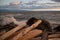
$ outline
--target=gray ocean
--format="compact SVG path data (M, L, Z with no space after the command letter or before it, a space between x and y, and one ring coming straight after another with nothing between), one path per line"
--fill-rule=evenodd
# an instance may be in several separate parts
M60 26L60 11L23 11L21 12L0 12L0 17L9 16L13 17L18 21L27 20L31 18L31 17L35 17L39 19L41 18L46 20L49 21L52 27L52 30L55 26L56 28L59 24Z
M11 16L15 17L18 21L23 20L27 20L32 17L40 18L45 19L51 22L52 23L60 24L60 11L25 11L27 12L23 11L21 12L0 12L0 17L5 16Z

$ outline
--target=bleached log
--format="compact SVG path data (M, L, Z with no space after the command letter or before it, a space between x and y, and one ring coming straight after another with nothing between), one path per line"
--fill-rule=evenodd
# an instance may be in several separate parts
M42 30L40 30L34 29L36 30L33 30L29 32L17 40L28 40L36 36L41 34L42 32Z
M22 24L21 24L15 28L7 32L1 36L0 35L0 40L4 40L5 39L11 35L12 35L17 31L24 27L26 24L24 23Z
M21 37L27 33L31 30L37 27L37 26L43 21L39 20L31 26L22 30L21 31L18 35L11 39L12 40L16 40Z

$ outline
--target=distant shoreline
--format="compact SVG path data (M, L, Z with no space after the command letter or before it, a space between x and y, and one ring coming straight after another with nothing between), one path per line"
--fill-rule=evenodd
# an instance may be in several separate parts
M33 12L38 11L60 11L60 8L50 8L52 9L48 8L50 9L22 9L18 10L17 8L17 10L11 9L12 10L4 9L0 9L0 12L24 12L22 11L26 12L30 12L31 10L31 12L35 11Z
M59 8L53 9L54 8L50 9L26 9L24 10L33 11L60 11L60 9Z

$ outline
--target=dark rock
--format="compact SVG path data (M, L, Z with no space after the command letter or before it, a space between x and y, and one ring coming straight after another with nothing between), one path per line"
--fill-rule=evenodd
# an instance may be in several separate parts
M60 25L59 25L52 30L55 30L55 32L60 32Z

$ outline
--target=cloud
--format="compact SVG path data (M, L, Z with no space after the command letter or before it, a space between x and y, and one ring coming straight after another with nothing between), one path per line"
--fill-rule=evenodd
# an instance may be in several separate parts
M60 2L60 0L53 0L51 1Z
M47 0L43 1L45 0L37 0L33 1L25 4L29 5L40 6L48 6L46 5L48 2L49 6L51 2L51 4L54 3L52 4L56 3L56 2L49 0L50 1Z
M37 8L35 9L42 8L40 9L47 8L58 8L59 7L60 9L60 3L54 1L48 0L50 1L46 0L47 1L41 0L36 0L26 3L20 2L22 1L16 2L14 1L9 3L11 4L4 8L9 9L15 9L13 10L18 9L16 10L21 9L29 9L27 8L32 9Z
M19 5L21 3L19 2L11 2L10 5Z

